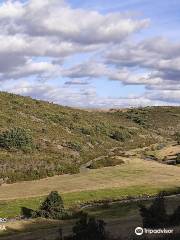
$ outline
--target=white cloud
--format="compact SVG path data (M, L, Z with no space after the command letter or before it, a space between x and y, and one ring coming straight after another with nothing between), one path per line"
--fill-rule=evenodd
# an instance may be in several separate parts
M0 7L0 19L13 18L18 18L23 16L25 12L25 10L22 3L17 1L13 2L11 1L7 1L3 3L2 3Z
M137 20L119 13L114 13L103 15L98 12L94 11L79 9L73 9L62 1L56 0L39 0L37 1L31 0L25 4L21 4L20 2L7 2L0 6L0 19L6 19L5 26L3 21L0 22L0 26L4 25L3 28L6 29L6 34L9 29L9 35L18 28L22 34L26 34L30 36L54 36L59 38L63 41L67 41L85 44L93 44L102 43L119 42L132 33L147 27L149 19Z
M98 12L94 11L90 11L81 9L73 9L68 5L61 2L61 1L54 0L52 1L48 1L37 3L33 1L28 2L30 3L25 7L26 13L21 24L24 25L24 32L30 35L50 35L58 37L65 41L69 41L84 44L92 44L101 43L118 42L122 40L130 34L134 32L138 31L148 26L149 21L148 19L138 20L128 17L118 13L114 13L103 15Z
M31 60L27 60L23 67L19 67L15 68L15 70L10 72L8 75L8 73L5 75L7 79L19 79L25 77L36 75L38 75L39 79L39 81L42 77L45 78L50 78L57 77L60 72L60 70L59 66L53 65L52 63L44 62L34 62Z
M148 97L152 100L158 100L172 103L173 102L177 104L180 104L180 90L174 90L176 89L170 90L162 90L161 88L161 90L150 92L148 93L147 97Z
M10 79L15 82L11 90L17 93L28 94L36 97L71 105L101 106L146 105L167 104L171 102L175 104L179 103L180 75L180 44L171 42L164 38L153 38L144 40L140 42L135 41L131 36L149 25L149 19L137 19L133 16L116 12L104 14L97 11L87 10L79 8L72 8L66 1L60 0L29 0L24 3L17 1L6 1L0 5L0 82L6 81L6 89L9 90L8 83ZM95 89L89 85L91 78L97 81L102 78L118 81L126 85L145 85L146 92L140 96L120 98L100 98L96 93ZM58 87L45 83L38 83L38 80L52 80L56 78L60 81L64 77L65 81L64 86ZM74 54L84 54L87 59L82 58L80 63L73 60L69 60ZM36 83L28 82L29 78L35 79ZM91 58L87 56L91 52ZM72 62L66 65L66 61ZM20 85L15 83L21 81ZM78 90L78 86L83 88Z
M93 108L115 108L132 107L147 106L151 105L155 106L162 105L170 105L169 101L163 101L156 96L150 95L137 95L118 98L106 97L102 97L98 96L94 88L90 87L81 88L81 90L69 88L68 86L53 86L46 83L30 83L27 81L20 81L11 85L7 90L7 91L26 96L31 96L37 99L42 99L47 101L56 103L64 105L70 105L75 107L88 108L86 107ZM179 103L174 101L174 106Z
M132 33L146 27L148 20L136 20L118 13L115 13L103 15L95 11L91 11L80 9L72 9L65 1L57 0L30 0L22 4L20 1L7 1L1 4L0 5L0 29L1 33L0 38L0 72L1 80L5 80L8 78L29 77L31 73L33 76L38 72L42 72L42 62L34 61L34 57L48 57L52 58L51 63L51 68L57 68L56 64L66 58L66 57L76 53L84 53L99 50L107 44L114 42L121 41ZM31 58L33 62L31 65L26 60ZM49 63L47 63L47 75L49 72ZM44 58L44 65L46 67L46 61ZM45 72L45 67L44 67L43 72Z

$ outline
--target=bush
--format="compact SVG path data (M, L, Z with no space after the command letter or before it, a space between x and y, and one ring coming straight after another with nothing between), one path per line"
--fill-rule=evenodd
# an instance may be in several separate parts
M93 134L93 130L89 128L81 127L83 128L80 128L81 133L85 135L92 135Z
M61 197L58 193L57 191L52 191L47 197L41 205L38 210L35 210L24 207L21 208L21 215L26 218L38 218L38 217L51 219L62 220L73 219L78 217L78 213L70 211L71 210L65 210L64 207L63 201Z
M131 134L127 131L129 130L123 129L122 130L118 130L112 133L111 138L117 140L118 141L122 141L123 142L129 139L130 137L131 139Z
M138 110L133 109L131 111L130 109L127 113L127 118L130 119L137 124L142 126L143 127L147 126L147 112L145 110L141 109L136 109Z
M24 207L22 207L21 210L21 215L26 218L31 218L33 216L34 212L34 210Z
M99 122L99 124L95 126L95 133L98 134L108 135L109 131L109 126L105 124L101 123L101 125Z
M73 150L77 151L81 151L82 149L82 147L80 143L78 142L68 142L68 144L67 144L69 148L71 148Z
M105 157L103 158L93 162L90 167L92 169L96 169L104 167L108 167L113 166L124 164L124 161L121 159L109 157Z
M1 148L12 149L10 148L25 150L32 149L33 145L32 138L24 129L19 128L15 128L6 131L0 134L0 146Z
M62 219L64 214L65 214L64 206L63 201L61 197L58 193L57 191L52 191L47 197L43 203L41 205L38 211L36 211L35 217L39 217L55 219Z

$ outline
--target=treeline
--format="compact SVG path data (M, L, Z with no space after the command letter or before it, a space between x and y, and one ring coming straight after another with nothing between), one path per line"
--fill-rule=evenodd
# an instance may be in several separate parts
M97 220L93 217L82 211L74 211L65 209L64 206L63 201L61 197L58 193L57 191L52 191L42 203L39 207L38 210L29 209L24 207L22 207L21 212L22 217L25 218L40 218L38 217L44 218L60 220L74 219L78 219L72 229L73 234L67 237L63 238L62 234L63 234L61 229L60 228L59 235L60 233L59 239L70 240L108 240L112 239L109 234L105 229L105 222L102 220Z
M61 197L57 191L52 191L41 204L37 210L30 209L23 207L21 215L22 213L23 218L43 218L60 220L77 219L76 223L72 228L72 234L67 237L63 237L63 233L60 228L59 235L59 239L68 240L125 240L120 238L116 239L106 230L106 224L103 220L95 218L80 210L65 209L63 201ZM147 228L153 229L164 228L171 228L176 226L180 226L180 205L169 215L167 212L164 195L167 193L160 193L153 201L150 206L139 204L139 210L143 225L142 227ZM180 240L180 233L174 233L169 237L164 235L155 239L164 240ZM127 240L134 239L146 240L147 239L151 239L151 237L146 238L145 236L138 236L138 238L135 235L127 237Z
M162 193L160 193L156 199L153 202L150 207L146 207L145 205L141 205L139 206L140 210L140 214L142 218L143 226L143 227L148 228L160 228L176 226L180 226L180 206L177 207L172 214L168 214L166 209L165 202L164 194Z

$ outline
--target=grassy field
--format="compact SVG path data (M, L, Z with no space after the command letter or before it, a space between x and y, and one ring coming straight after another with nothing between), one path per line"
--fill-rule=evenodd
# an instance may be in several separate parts
M180 182L180 168L173 166L169 166L152 161L146 161L141 159L135 158L127 158L126 162L118 166L103 168L89 171L85 173L81 173L73 175L68 175L56 176L44 179L32 181L16 183L12 184L3 184L0 188L0 200L6 200L32 197L41 196L47 195L51 190L57 190L62 193L104 189L117 188L121 188L141 186L154 187L172 187L179 186Z
M152 195L156 194L160 191L165 189L163 188L158 188L139 186L134 186L135 187L105 189L93 191L84 191L80 192L66 193L62 194L62 195L64 202L66 208L69 208L74 207L83 203L107 199L113 199L111 200L120 199L129 196L141 196L145 194ZM31 208L33 209L37 209L43 200L44 200L45 196L43 197L39 197L29 198L14 200L4 201L0 201L0 215L1 217L12 218L16 216L20 215L22 206L23 207Z
M142 225L141 218L139 212L138 203L132 202L128 203L116 203L111 205L94 207L83 210L92 216L94 216L98 219L103 219L107 223L106 227L109 232L114 235L114 234L118 236L123 234L125 240L128 233L128 237L129 235L134 232L135 227ZM13 239L14 240L18 239L27 240L31 239L32 234L36 240L41 239L53 239L51 240L57 239L58 235L58 229L61 227L63 230L63 234L67 235L71 233L75 220L67 221L63 221L39 219L33 219L35 220L23 221L18 221L14 222L6 223L7 231L5 232L1 232L1 238L4 240L9 240ZM170 197L165 200L165 206L168 214L172 214L174 210L180 203L180 197L176 196L177 197ZM146 205L151 205L152 200L147 201L142 203Z
M8 185L7 184L0 186L0 216L11 217L19 214L21 207L25 206L26 207L34 208L38 207L44 196L53 190L57 190L62 194L66 207L80 204L84 202L106 199L118 199L127 196L136 196L146 194L154 194L161 190L179 187L180 183L180 168L175 166L169 166L151 161L151 162L133 158L131 159L127 159L126 163L119 166L104 168L90 171L86 173L82 173L75 175L67 175L57 176L45 179L33 181L16 183Z

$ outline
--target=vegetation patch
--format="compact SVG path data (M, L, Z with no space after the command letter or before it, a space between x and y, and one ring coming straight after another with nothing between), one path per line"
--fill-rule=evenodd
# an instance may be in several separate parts
M30 150L32 150L33 146L34 146L32 138L28 131L24 130L26 129L19 128L16 128L12 129L5 131L0 134L0 146L1 148L10 149Z
M154 195L158 193L160 191L165 189L163 188L156 188L148 186L135 186L137 187L118 188L104 189L93 191L86 191L67 193L61 194L64 204L65 208L70 208L83 205L88 203L91 204L101 202L107 203L112 201L114 200L118 200L129 197L145 196L150 195ZM36 210L38 211L39 206L41 206L45 200L47 196L41 196L43 197L38 197L22 199L13 200L5 201L0 201L0 216L3 218L10 218L15 217L21 215L22 208L26 208Z
M137 124L143 127L147 127L147 122L148 116L147 114L148 110L146 109L132 109L128 111L127 114L127 118L130 119Z
M89 167L92 169L96 169L104 167L108 167L113 166L124 164L124 161L118 157L112 157L108 156L106 157L105 157L96 161L92 162L91 166Z
M122 128L122 129L114 131L111 136L111 138L117 141L120 141L124 142L130 139L131 137L131 133L126 129Z
M88 111L70 108L61 106L47 102L34 100L29 97L23 97L16 95L3 92L0 92L0 100L1 104L0 117L0 179L7 183L39 179L67 173L77 173L79 166L93 160L98 157L107 155L110 150L116 147L120 147L125 150L141 147L145 147L168 138L170 141L175 139L175 133L179 132L180 121L178 117L180 114L180 107L162 107L140 108L127 110L97 111Z

